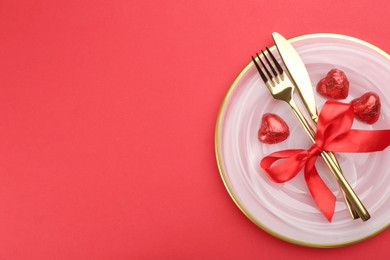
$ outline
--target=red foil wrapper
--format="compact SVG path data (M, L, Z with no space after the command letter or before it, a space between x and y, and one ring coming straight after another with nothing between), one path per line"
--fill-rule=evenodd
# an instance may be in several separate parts
M360 120L369 124L371 124L375 123L378 119L380 115L381 103L379 97L376 93L372 92L368 92L363 95L359 98L357 98L351 101L352 106L353 105L355 117Z
M327 76L318 82L317 87L316 89L319 94L328 98L337 99L344 99L348 96L349 88L349 82L344 72L340 70L336 69L333 69L328 72Z
M259 130L258 131L258 137L259 141L268 144L273 144L281 142L286 139L289 135L289 128L288 126L283 119L276 115L274 114L268 113L263 115L261 122L261 126Z

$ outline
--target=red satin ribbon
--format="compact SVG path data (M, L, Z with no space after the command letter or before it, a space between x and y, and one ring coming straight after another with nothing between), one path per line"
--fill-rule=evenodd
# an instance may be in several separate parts
M315 162L321 151L344 152L372 152L384 150L390 143L390 130L357 130L351 129L354 117L354 114L352 105L329 100L324 105L319 117L315 138L315 144L308 150L303 150L299 149L278 151L267 156L262 159L260 165L268 175L271 180L280 183L285 182L295 177L304 166L305 181L314 200L321 211L330 223L333 216L334 212L336 198L319 176L315 166ZM273 167L272 164L281 159L286 159Z

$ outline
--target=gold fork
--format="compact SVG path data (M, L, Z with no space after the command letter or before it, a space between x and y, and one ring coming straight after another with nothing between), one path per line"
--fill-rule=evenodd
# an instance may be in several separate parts
M295 87L268 48L267 49L268 53L271 57L273 62L277 69L277 72L275 69L267 58L264 52L262 50L262 54L266 59L267 63L273 74L267 68L260 57L256 52L257 58L261 62L261 67L259 65L254 57L252 55L252 59L259 73L267 88L273 97L274 99L287 102L291 108L313 143L315 143L314 132L297 106L293 98ZM321 155L327 164L331 167L331 171L334 175L343 191L352 205L356 212L363 221L369 220L370 216L368 212L355 193L343 175L340 168L335 163L327 152L321 152ZM266 72L266 75L261 68Z

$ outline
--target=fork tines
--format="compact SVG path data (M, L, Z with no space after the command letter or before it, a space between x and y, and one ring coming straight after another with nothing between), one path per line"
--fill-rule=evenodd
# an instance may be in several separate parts
M257 58L261 64L261 68L259 65L255 58L252 55L252 59L264 83L270 82L274 81L272 80L278 78L278 76L282 76L284 71L273 55L271 51L267 47L266 49L268 54L271 58L274 65L272 65L272 64L265 53L261 50L261 52L273 74L273 77L270 71L262 60L259 54L257 52L256 54ZM276 71L274 67L276 67L277 71ZM263 70L261 69L262 66ZM265 73L263 71L264 69Z

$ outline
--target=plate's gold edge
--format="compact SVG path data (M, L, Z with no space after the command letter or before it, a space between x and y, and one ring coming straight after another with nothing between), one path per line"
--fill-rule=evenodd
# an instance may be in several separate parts
M220 130L223 113L232 93L234 90L237 83L242 77L252 66L252 62L249 62L234 80L229 89L222 102L217 118L215 130L215 151L218 168L224 185L232 199L239 209L255 224L266 232L273 236L285 241L302 246L321 248L335 248L355 244L370 238L380 233L390 227L390 223L389 223L380 229L366 236L359 239L338 243L319 244L302 241L290 238L274 231L255 219L242 205L232 190L224 173L221 156L219 139L220 135ZM295 37L288 40L291 42L314 38L329 38L344 39L361 44L377 52L390 60L390 55L378 47L368 42L354 37L345 35L332 33L315 33L313 34L308 34ZM273 50L276 46L272 46L269 50Z

